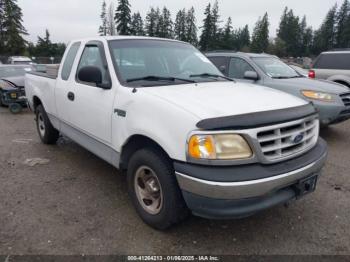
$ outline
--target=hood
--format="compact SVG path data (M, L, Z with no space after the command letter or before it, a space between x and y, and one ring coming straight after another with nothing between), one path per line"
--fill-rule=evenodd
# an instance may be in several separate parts
M282 91L284 87L285 88L291 88L295 89L299 91L304 90L316 91L330 93L335 94L339 94L337 95L344 93L349 92L348 88L342 85L332 82L324 80L316 80L308 78L303 78L281 79L272 79L271 82L267 83L267 85L273 87L277 88Z
M182 108L195 115L201 119L236 115L282 109L300 106L307 104L304 100L280 91L265 87L250 84L227 82L211 82L205 83L179 85L156 87L149 87L141 89L142 91L165 100Z
M25 77L23 76L19 76L21 77L5 77L0 80L2 80L6 82L11 86L14 88L24 88Z

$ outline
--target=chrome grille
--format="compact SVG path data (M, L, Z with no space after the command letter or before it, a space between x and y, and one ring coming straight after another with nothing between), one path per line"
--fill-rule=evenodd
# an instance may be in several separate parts
M319 121L317 116L311 117L295 121L279 125L272 127L267 127L257 133L257 138L260 145L261 151L266 160L270 162L275 161L281 160L301 153L309 149L314 146L317 142L319 133Z
M350 107L350 93L348 93L340 95L341 98L345 106Z

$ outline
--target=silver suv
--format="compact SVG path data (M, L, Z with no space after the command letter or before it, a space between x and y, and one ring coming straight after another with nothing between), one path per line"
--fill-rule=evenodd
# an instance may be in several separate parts
M310 70L309 75L310 78L323 79L331 81L345 85L350 87L350 48L349 51L335 51L325 52L320 55L314 62L312 70Z

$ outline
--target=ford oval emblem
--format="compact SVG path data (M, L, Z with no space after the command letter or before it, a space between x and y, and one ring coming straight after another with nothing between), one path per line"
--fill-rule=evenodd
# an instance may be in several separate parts
M303 134L300 134L296 135L296 136L292 138L292 140L294 144L298 144L303 141L304 137L304 135Z

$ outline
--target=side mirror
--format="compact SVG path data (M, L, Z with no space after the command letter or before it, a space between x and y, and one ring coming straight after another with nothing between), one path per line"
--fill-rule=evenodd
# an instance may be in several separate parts
M100 69L100 68L92 66L87 66L82 68L81 68L78 73L78 79L83 82L91 83L96 84L96 86L104 89L108 89L102 82L102 72Z
M244 74L244 79L256 81L260 79L259 78L258 74L254 71L246 71Z

